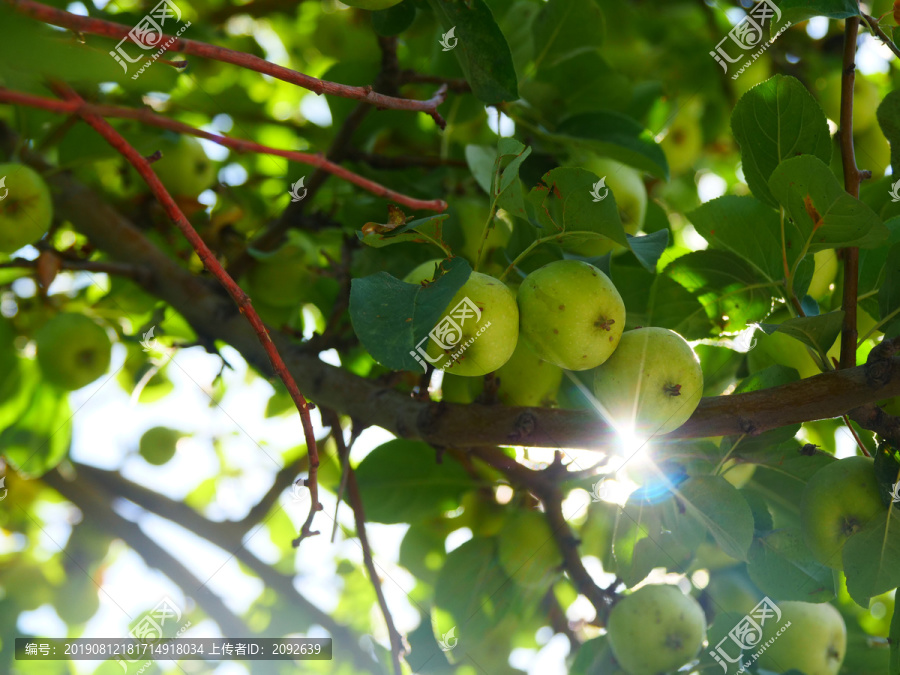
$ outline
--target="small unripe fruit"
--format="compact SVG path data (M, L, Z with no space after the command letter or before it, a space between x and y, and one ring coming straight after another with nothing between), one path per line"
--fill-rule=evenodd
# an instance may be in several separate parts
M53 210L51 196L48 188L41 176L29 167L19 164L0 164L0 180L4 184L0 189L0 245L0 253L11 253L40 239L48 230L52 222Z
M163 465L174 457L178 440L185 435L181 432L167 427L157 426L146 431L142 436L139 442L139 453L144 460L153 465Z
M685 664L696 656L706 636L706 620L702 609L697 601L683 593L676 585L647 585L626 596L613 608L608 621L608 640L616 660L631 675L657 675L670 672Z
M860 530L871 520L886 510L880 495L874 468L874 460L866 457L849 457L828 464L813 475L804 488L800 509L801 523L805 541L816 559L834 569L843 569L842 551L847 539Z
M509 360L517 344L519 316L514 294L502 281L484 274L473 272L448 305L441 322L447 317L454 319L450 313L467 299L465 306L468 316L463 320L455 319L460 328L460 335L452 331L446 335L447 350L443 348L433 339L428 340L427 354L433 359L445 355L439 360L433 360L434 366L454 375L469 376L481 376L496 370ZM481 315L479 319L470 306L476 306Z
M545 265L529 275L522 283L518 293L521 333L528 345L541 359L570 370L588 370L601 364L609 358L619 343L625 325L625 307L621 297L609 278L599 269L585 262L570 260L563 260Z
M52 318L38 330L35 336L37 348L37 360L43 374L44 379L66 390L75 390L85 386L103 375L109 367L111 356L111 344L105 329L83 314L63 313Z
M673 331L664 328L648 327L624 332L614 355L595 372L594 394L617 428L633 429L643 436L669 433L687 421L698 405L702 396L704 380L699 359L684 338Z

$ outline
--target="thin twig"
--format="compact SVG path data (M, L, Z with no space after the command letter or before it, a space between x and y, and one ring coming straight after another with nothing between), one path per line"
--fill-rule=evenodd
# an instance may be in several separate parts
M161 204L169 217L191 245L205 266L224 287L252 327L268 357L274 371L285 385L300 415L310 459L307 485L310 491L311 500L310 511L298 537L292 542L296 547L304 537L319 533L311 530L314 514L323 507L319 502L317 474L319 463L318 452L310 412L314 408L303 396L272 340L265 326L253 307L249 297L227 273L218 261L216 257L196 231L153 171L147 160L103 118L93 113L79 112L80 116L129 162L142 177ZM67 100L83 103L83 98L66 86L56 86L56 91Z
M840 143L845 189L851 196L858 198L861 178L856 162L853 141L853 99L855 76L855 57L860 19L858 15L846 19L845 23L840 118ZM842 303L844 314L841 337L840 368L850 368L856 366L858 282L858 263L859 251L857 247L850 247L842 250L844 262L844 279Z
M900 59L900 49L886 33L879 27L879 21L872 16L863 13L861 15L864 20L872 32Z
M85 271L109 274L128 277L134 279L138 278L144 273L136 266L122 263L99 261L73 260L63 257L56 251L61 269L76 271ZM38 259L30 260L22 258L15 258L8 261L0 262L0 269L11 268L17 268L34 269L38 267Z
M347 464L346 468L348 500L352 508L357 532L363 554L364 562L377 597L379 605L387 626L391 645L392 661L396 675L402 675L402 658L409 650L404 638L398 631L386 602L378 573L372 555L366 532L366 522L364 508L353 469ZM342 460L349 457L349 448L345 445L338 415L333 410L322 410L323 421L331 426L333 437L338 447L338 453Z
M394 201L411 209L441 212L447 209L447 204L442 200L421 200L402 194L355 173L329 160L322 155L278 149L247 140L232 138L202 130L182 122L159 115L148 109L137 109L119 106L93 104L78 100L60 101L11 90L0 87L0 102L4 102L28 106L65 114L91 114L106 118L120 118L137 120L144 124L206 139L241 153L249 152L278 156L296 162L315 167L358 186L380 197Z
M446 123L437 111L438 106L445 101L447 88L442 87L429 100L414 100L380 94L369 87L350 86L318 79L297 71L274 64L254 55L197 41L163 34L160 41L166 50L210 59L243 67L307 89L317 94L326 94L361 101L380 109L391 109L424 112L433 118L440 128L444 128ZM71 29L84 34L91 34L116 39L127 38L132 27L92 17L81 16L31 0L5 0L17 11L45 23Z

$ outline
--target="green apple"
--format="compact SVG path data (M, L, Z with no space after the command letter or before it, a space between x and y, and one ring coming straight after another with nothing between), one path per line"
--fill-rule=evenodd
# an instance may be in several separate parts
M669 127L668 131L660 144L666 156L671 174L675 176L684 173L693 168L703 149L703 135L699 120L701 111L694 103L688 103L678 111Z
M855 136L854 146L858 163L861 169L871 170L873 179L878 179L884 175L886 167L890 165L891 159L891 150L890 145L880 128L878 124L872 124L869 128Z
M289 242L273 253L260 255L246 277L246 289L252 300L260 302L273 308L294 308L304 300L312 283L309 251L299 244Z
M482 392L484 384L482 379L460 376L449 373L444 373L441 388L442 395L441 400L445 402L465 404L473 403L478 395Z
M739 461L732 458L725 462L721 474L723 478L731 484L740 489L746 485L752 478L756 469L756 464L748 462Z
M844 620L836 608L827 603L809 603L797 601L781 601L777 604L782 614L780 621L768 620L763 625L760 646L774 640L760 656L758 662L759 667L780 673L795 670L808 675L837 675L846 654L847 632Z
M455 328L442 336L443 346L433 338L428 339L427 352L436 368L441 368L447 373L464 376L481 376L496 370L508 361L515 349L518 337L518 327L519 315L514 293L496 278L481 273L473 272L448 305L439 326L459 326L462 334L456 333ZM480 314L478 318L473 305ZM461 318L460 313L468 315Z
M678 334L665 328L647 327L625 332L611 358L595 371L594 392L597 399L615 424L636 430L642 435L664 434L675 430L687 421L701 400L704 380L700 362L690 345Z
M857 72L855 76L854 87L853 114L853 124L854 132L863 132L876 123L876 111L880 101L878 89L873 83ZM842 76L839 68L818 82L819 100L826 116L839 126Z
M189 136L180 136L177 141L166 138L158 143L157 147L162 153L162 157L151 165L164 187L174 196L194 198L212 185L215 179L215 167L196 138Z
M94 381L106 372L110 365L111 353L111 342L105 330L90 318L82 314L62 313L49 320L36 333L37 360L45 380L67 390L79 389Z
M174 457L178 440L187 435L180 431L162 426L157 426L149 429L142 435L139 444L139 453L144 460L153 465L163 465Z
M381 10L389 8L399 4L403 0L341 0L346 6L369 10Z
M837 251L834 249L825 249L814 254L815 269L807 294L817 300L822 299L830 290L830 286L836 279L839 267L839 261L837 257Z
M526 345L524 340L520 340L512 356L496 373L499 379L498 398L503 404L513 406L554 406L563 376L563 372L561 368L540 358Z
M573 260L551 262L530 274L522 282L518 292L521 333L528 346L542 359L563 368L576 371L594 368L608 359L619 343L625 325L625 307L621 297L609 278L599 269L587 263Z
M53 207L50 192L42 177L29 167L19 164L0 164L0 253L11 253L40 239L48 230L51 224L53 213Z
M702 609L695 599L684 594L676 585L647 585L624 597L612 608L608 623L608 640L616 660L631 675L657 675L675 670L695 658L706 636L706 620Z
M420 284L423 282L431 281L435 278L436 268L444 259L433 259L422 263L411 270L402 280L407 283Z
M595 157L584 163L584 168L605 179L605 184L613 194L622 224L626 233L635 235L643 225L646 214L648 199L647 191L640 172L628 166L607 158ZM613 250L625 250L623 247L608 239L602 238L592 238L585 241L578 241L571 239L563 239L563 250L589 257L601 256Z
M887 509L880 496L872 458L855 456L832 462L818 471L809 479L803 493L800 509L801 523L805 541L816 559L834 569L843 570L842 551L846 540Z

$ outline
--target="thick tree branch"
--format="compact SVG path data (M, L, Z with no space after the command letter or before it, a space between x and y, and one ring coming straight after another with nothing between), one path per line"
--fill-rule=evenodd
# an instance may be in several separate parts
M84 517L92 522L94 526L121 539L144 559L147 564L160 570L182 589L186 596L194 597L209 617L218 624L226 636L243 637L253 635L242 620L231 612L224 602L179 561L144 533L136 524L125 519L114 511L109 500L96 491L91 489L89 484L64 478L56 469L46 474L40 479L82 510Z
M519 444L541 447L609 448L615 432L592 411L447 404L418 401L402 393L323 362L282 335L273 332L272 339L284 356L287 366L315 402L350 416L361 424L379 426L401 437L421 439L436 445L462 447ZM155 246L143 234L95 194L61 171L47 178L53 189L56 207L98 248L115 260L126 262L140 260L152 273L144 289L172 305L200 333L229 343L252 365L268 377L273 371L252 330L247 326L230 301L215 284L191 274ZM691 419L683 427L664 438L692 438L760 432L789 424L837 417L860 406L900 394L900 356L890 358L886 383L876 387L868 385L864 366L822 374L801 381L761 391L703 399Z
M562 503L565 495L552 475L553 471L537 471L524 467L503 453L492 449L483 448L471 450L474 455L494 468L504 473L512 483L529 490L541 501L556 544L563 558L563 564L577 590L589 600L596 610L599 624L604 624L615 594L600 588L594 581L584 566L578 549L579 541L563 514Z
M859 198L861 176L856 163L853 140L853 100L855 76L855 53L860 19L858 15L845 19L845 25L839 134L845 189L851 196ZM842 306L844 315L841 337L840 368L848 368L856 366L858 280L858 264L859 250L855 247L842 249L844 272Z
M171 43L167 50L210 59L243 67L307 89L319 95L326 94L361 101L381 109L391 109L424 112L433 118L440 128L444 128L445 122L436 109L446 98L446 88L439 89L430 100L412 100L381 94L368 87L350 86L318 79L267 61L254 55L197 41L166 35L162 35L161 44ZM132 27L105 20L77 15L31 0L5 0L16 10L39 21L53 25L74 30L80 33L96 35L120 40L128 35Z
M310 460L307 484L310 492L311 502L309 515L294 545L298 545L302 538L316 534L311 528L315 513L322 508L318 498L317 474L319 463L318 452L310 414L312 407L303 396L261 319L253 308L249 297L227 273L218 261L216 257L196 231L153 171L146 159L135 149L101 116L81 111L80 116L92 127L131 164L148 185L172 221L191 245L205 266L225 289L253 329L268 358L274 372L284 384L300 415ZM66 86L57 88L67 100L83 103L83 99Z
M320 154L307 153L278 149L247 140L232 138L198 129L182 122L161 116L146 108L138 109L119 106L91 104L82 100L61 101L10 90L0 87L0 102L27 106L64 114L95 115L105 118L122 118L136 120L144 124L206 139L241 153L249 152L277 156L314 167L355 185L379 197L393 201L410 209L440 212L446 210L447 204L442 199L422 200L402 194L357 174L329 160Z

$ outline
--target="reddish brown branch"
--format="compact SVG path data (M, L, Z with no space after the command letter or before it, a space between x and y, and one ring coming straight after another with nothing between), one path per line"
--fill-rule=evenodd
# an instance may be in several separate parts
M853 99L855 76L855 55L860 16L846 18L845 25L840 118L840 143L845 189L851 196L859 198L861 176L856 163L853 140ZM841 337L840 368L850 368L856 365L858 282L858 247L843 248L844 272L842 307L844 315Z
M82 116L89 114L107 118L113 117L137 120L144 124L203 138L242 153L249 152L273 155L320 169L358 186L380 197L391 200L410 209L440 212L446 210L447 204L442 200L421 200L402 194L357 174L329 160L322 155L277 149L248 140L236 139L201 130L179 121L170 119L157 114L148 109L136 109L119 106L91 104L80 99L60 101L11 90L0 87L0 102L29 106L63 114L76 114Z
M440 128L445 128L445 122L436 108L445 101L447 88L442 86L429 100L414 100L380 94L369 87L350 86L318 79L288 68L271 63L254 55L197 41L163 34L160 43L164 45L171 43L166 50L210 59L243 67L307 89L319 95L326 94L365 102L378 108L424 112L433 118ZM116 39L125 38L133 28L106 20L76 15L32 0L5 0L17 11L45 23L71 29L80 33L96 35Z
M218 261L216 257L196 231L153 171L147 160L103 118L95 114L82 111L79 115L129 162L146 182L173 222L189 242L206 267L227 291L255 332L276 374L285 385L300 414L310 460L308 485L311 498L310 513L295 544L304 537L318 533L310 530L315 513L323 507L319 504L317 475L319 459L310 413L314 406L308 403L298 388L294 379L281 357L261 319L253 308L249 297L227 273ZM59 94L69 101L83 104L83 100L73 91L67 87L56 87Z
M348 500L353 510L355 525L363 554L363 558L383 616L387 625L391 646L392 661L396 675L402 675L403 671L401 659L409 650L404 638L398 631L386 602L381 583L367 538L365 513L354 471L347 462L349 450L344 441L339 417L333 410L324 410L322 421L331 426L332 434L338 448L338 454L346 468L347 490Z

